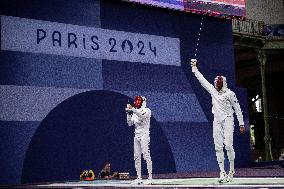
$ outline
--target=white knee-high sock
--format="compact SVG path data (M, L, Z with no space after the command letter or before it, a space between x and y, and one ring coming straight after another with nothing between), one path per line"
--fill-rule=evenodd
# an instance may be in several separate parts
M230 161L229 160L230 166L230 171L234 171L234 160Z
M231 150L227 150L227 155L229 160L230 166L230 171L234 171L234 165L235 153L233 149L229 149Z
M152 179L152 161L151 160L147 160L146 163L147 163L148 177L150 179Z
M137 174L137 178L140 179L142 178L141 173L141 158L137 158L139 159L135 159L135 166Z
M218 162L219 168L221 172L222 172L226 171L224 169L224 161L220 161L222 162Z
M226 171L224 169L224 154L223 150L216 150L216 154L217 160L219 167L220 171L222 172Z

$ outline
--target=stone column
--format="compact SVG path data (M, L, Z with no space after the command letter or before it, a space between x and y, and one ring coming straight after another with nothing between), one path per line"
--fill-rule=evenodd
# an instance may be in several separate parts
M269 131L268 111L267 105L266 88L266 80L265 69L267 58L264 50L262 49L258 49L257 52L258 57L258 61L260 62L262 86L263 104L264 125L265 129L265 135L264 139L265 143L265 160L267 161L271 161L273 160L271 148L271 139Z

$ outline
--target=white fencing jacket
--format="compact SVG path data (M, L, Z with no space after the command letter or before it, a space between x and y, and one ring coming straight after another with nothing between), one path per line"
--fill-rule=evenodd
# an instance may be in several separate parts
M132 107L133 115L131 115L127 114L127 122L129 126L135 125L135 129L134 134L135 132L135 137L140 138L145 135L148 135L149 137L150 122L151 114L151 110L148 108L146 108L146 103L143 102L142 107L138 109Z
M225 80L223 83L223 88L219 91L216 90L214 86L207 81L204 77L198 70L197 67L194 71L194 73L196 77L201 84L210 94L212 98L212 112L214 115L214 119L218 121L223 121L226 117L231 116L233 116L234 111L235 111L240 126L244 126L243 115L241 109L235 94L234 92L227 88L227 84Z

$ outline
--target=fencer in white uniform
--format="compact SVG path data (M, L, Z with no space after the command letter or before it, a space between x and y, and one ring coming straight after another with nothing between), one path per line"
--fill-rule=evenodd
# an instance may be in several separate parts
M136 96L134 100L134 107L131 106L133 105L127 104L126 110L127 116L127 122L129 126L135 125L135 129L134 134L135 132L134 141L134 154L135 166L137 174L137 179L131 184L147 184L152 184L152 161L151 159L149 147L150 143L150 126L151 110L148 108L146 108L146 98L142 96ZM141 155L142 153L145 161L146 161L148 173L148 179L144 182L142 182L141 171Z
M234 111L236 113L240 128L240 132L243 133L245 130L242 112L236 96L234 92L227 88L227 84L225 76L217 76L214 81L214 86L208 82L198 70L197 67L197 59L191 59L191 63L192 71L198 80L201 84L210 94L212 98L212 112L214 116L213 127L213 137L214 141L217 160L220 170L220 175L219 182L231 182L235 173L234 168L234 164L235 154L233 146L234 119L233 115ZM230 164L230 169L228 175L226 173L224 169L224 154L223 149L224 145L226 150L228 159Z

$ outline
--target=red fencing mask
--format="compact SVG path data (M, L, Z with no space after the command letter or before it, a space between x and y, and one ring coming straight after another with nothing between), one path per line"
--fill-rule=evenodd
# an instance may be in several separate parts
M217 91L220 91L223 87L223 77L222 76L218 76L215 78L214 85Z
M141 108L143 101L142 97L140 96L136 96L134 100L134 107L137 109Z

